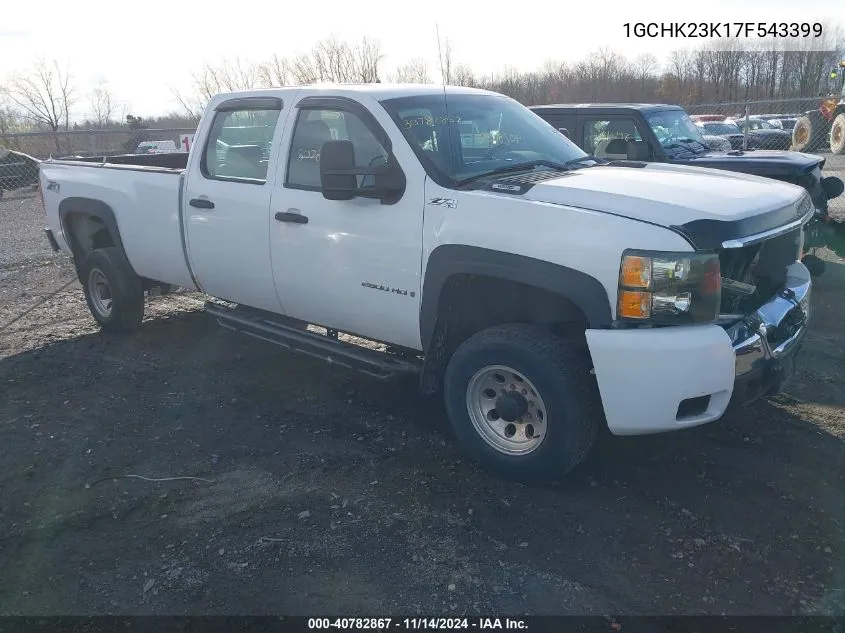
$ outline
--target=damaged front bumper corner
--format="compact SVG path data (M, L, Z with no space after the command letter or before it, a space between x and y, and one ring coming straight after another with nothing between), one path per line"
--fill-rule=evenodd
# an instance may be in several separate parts
M789 266L786 283L782 291L752 314L727 329L736 356L735 383L730 406L749 404L760 397L779 393L795 372L795 359L803 345L811 315L810 299L812 286L811 276L807 268L799 261Z

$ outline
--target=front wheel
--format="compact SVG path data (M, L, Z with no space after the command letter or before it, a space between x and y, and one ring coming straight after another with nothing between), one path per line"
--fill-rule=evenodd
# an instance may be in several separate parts
M512 478L527 481L544 481L562 477L583 461L589 453L603 419L600 400L587 353L574 343L532 326L516 324L489 328L472 336L455 351L446 370L444 392L447 412L457 438L467 453L487 468Z
M821 276L825 270L825 261L814 254L806 254L801 260L812 276L815 277Z
M123 251L115 246L91 250L86 256L80 268L80 279L88 307L94 317L104 331L128 333L137 330L142 322L144 311L144 295L143 280L136 275Z

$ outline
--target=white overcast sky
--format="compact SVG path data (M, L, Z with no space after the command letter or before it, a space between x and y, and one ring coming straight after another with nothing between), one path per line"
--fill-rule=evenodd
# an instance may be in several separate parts
M521 70L535 69L549 59L578 61L600 47L609 47L632 57L650 51L662 59L671 49L700 44L702 40L656 39L625 39L624 22L824 21L845 23L843 4L830 0L708 0L704 1L652 0L636 2L621 0L534 2L427 0L423 2L324 0L302 2L155 0L137 2L45 0L4 0L0 18L0 85L11 72L25 69L37 55L69 65L80 93L86 93L100 79L106 79L112 92L136 114L146 117L178 109L171 89L189 87L192 71L225 58L259 61L276 53L282 57L306 52L316 40L333 35L343 39L358 39L365 35L380 41L384 57L385 72L418 55L428 60L430 74L436 81L437 45L435 25L439 25L441 37L451 39L455 61L468 63L479 73L490 73L509 65Z

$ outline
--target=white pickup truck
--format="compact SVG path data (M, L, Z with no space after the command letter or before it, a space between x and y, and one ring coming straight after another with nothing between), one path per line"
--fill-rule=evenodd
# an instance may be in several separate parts
M40 177L51 245L72 255L92 314L105 330L130 332L141 326L146 291L156 286L179 286L209 295L205 310L226 327L380 377L418 371L422 393L444 392L447 413L462 447L487 467L524 480L558 477L585 459L601 424L617 435L656 433L717 421L728 408L777 391L791 373L808 324L811 277L798 258L813 205L802 187L726 171L630 161L607 162L589 156L526 107L503 95L463 87L378 85L291 87L214 96L202 117L190 153L42 162ZM491 142L462 144L461 124L485 131Z

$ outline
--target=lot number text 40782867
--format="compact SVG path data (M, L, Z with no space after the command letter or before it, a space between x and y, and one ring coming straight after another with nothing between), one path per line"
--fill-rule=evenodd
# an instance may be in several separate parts
M491 617L469 618L464 617L450 618L426 617L413 617L411 618L309 618L307 624L308 630L328 630L332 629L351 630L392 631L435 630L449 630L453 629L468 630L519 630L527 628L525 621L519 619Z

